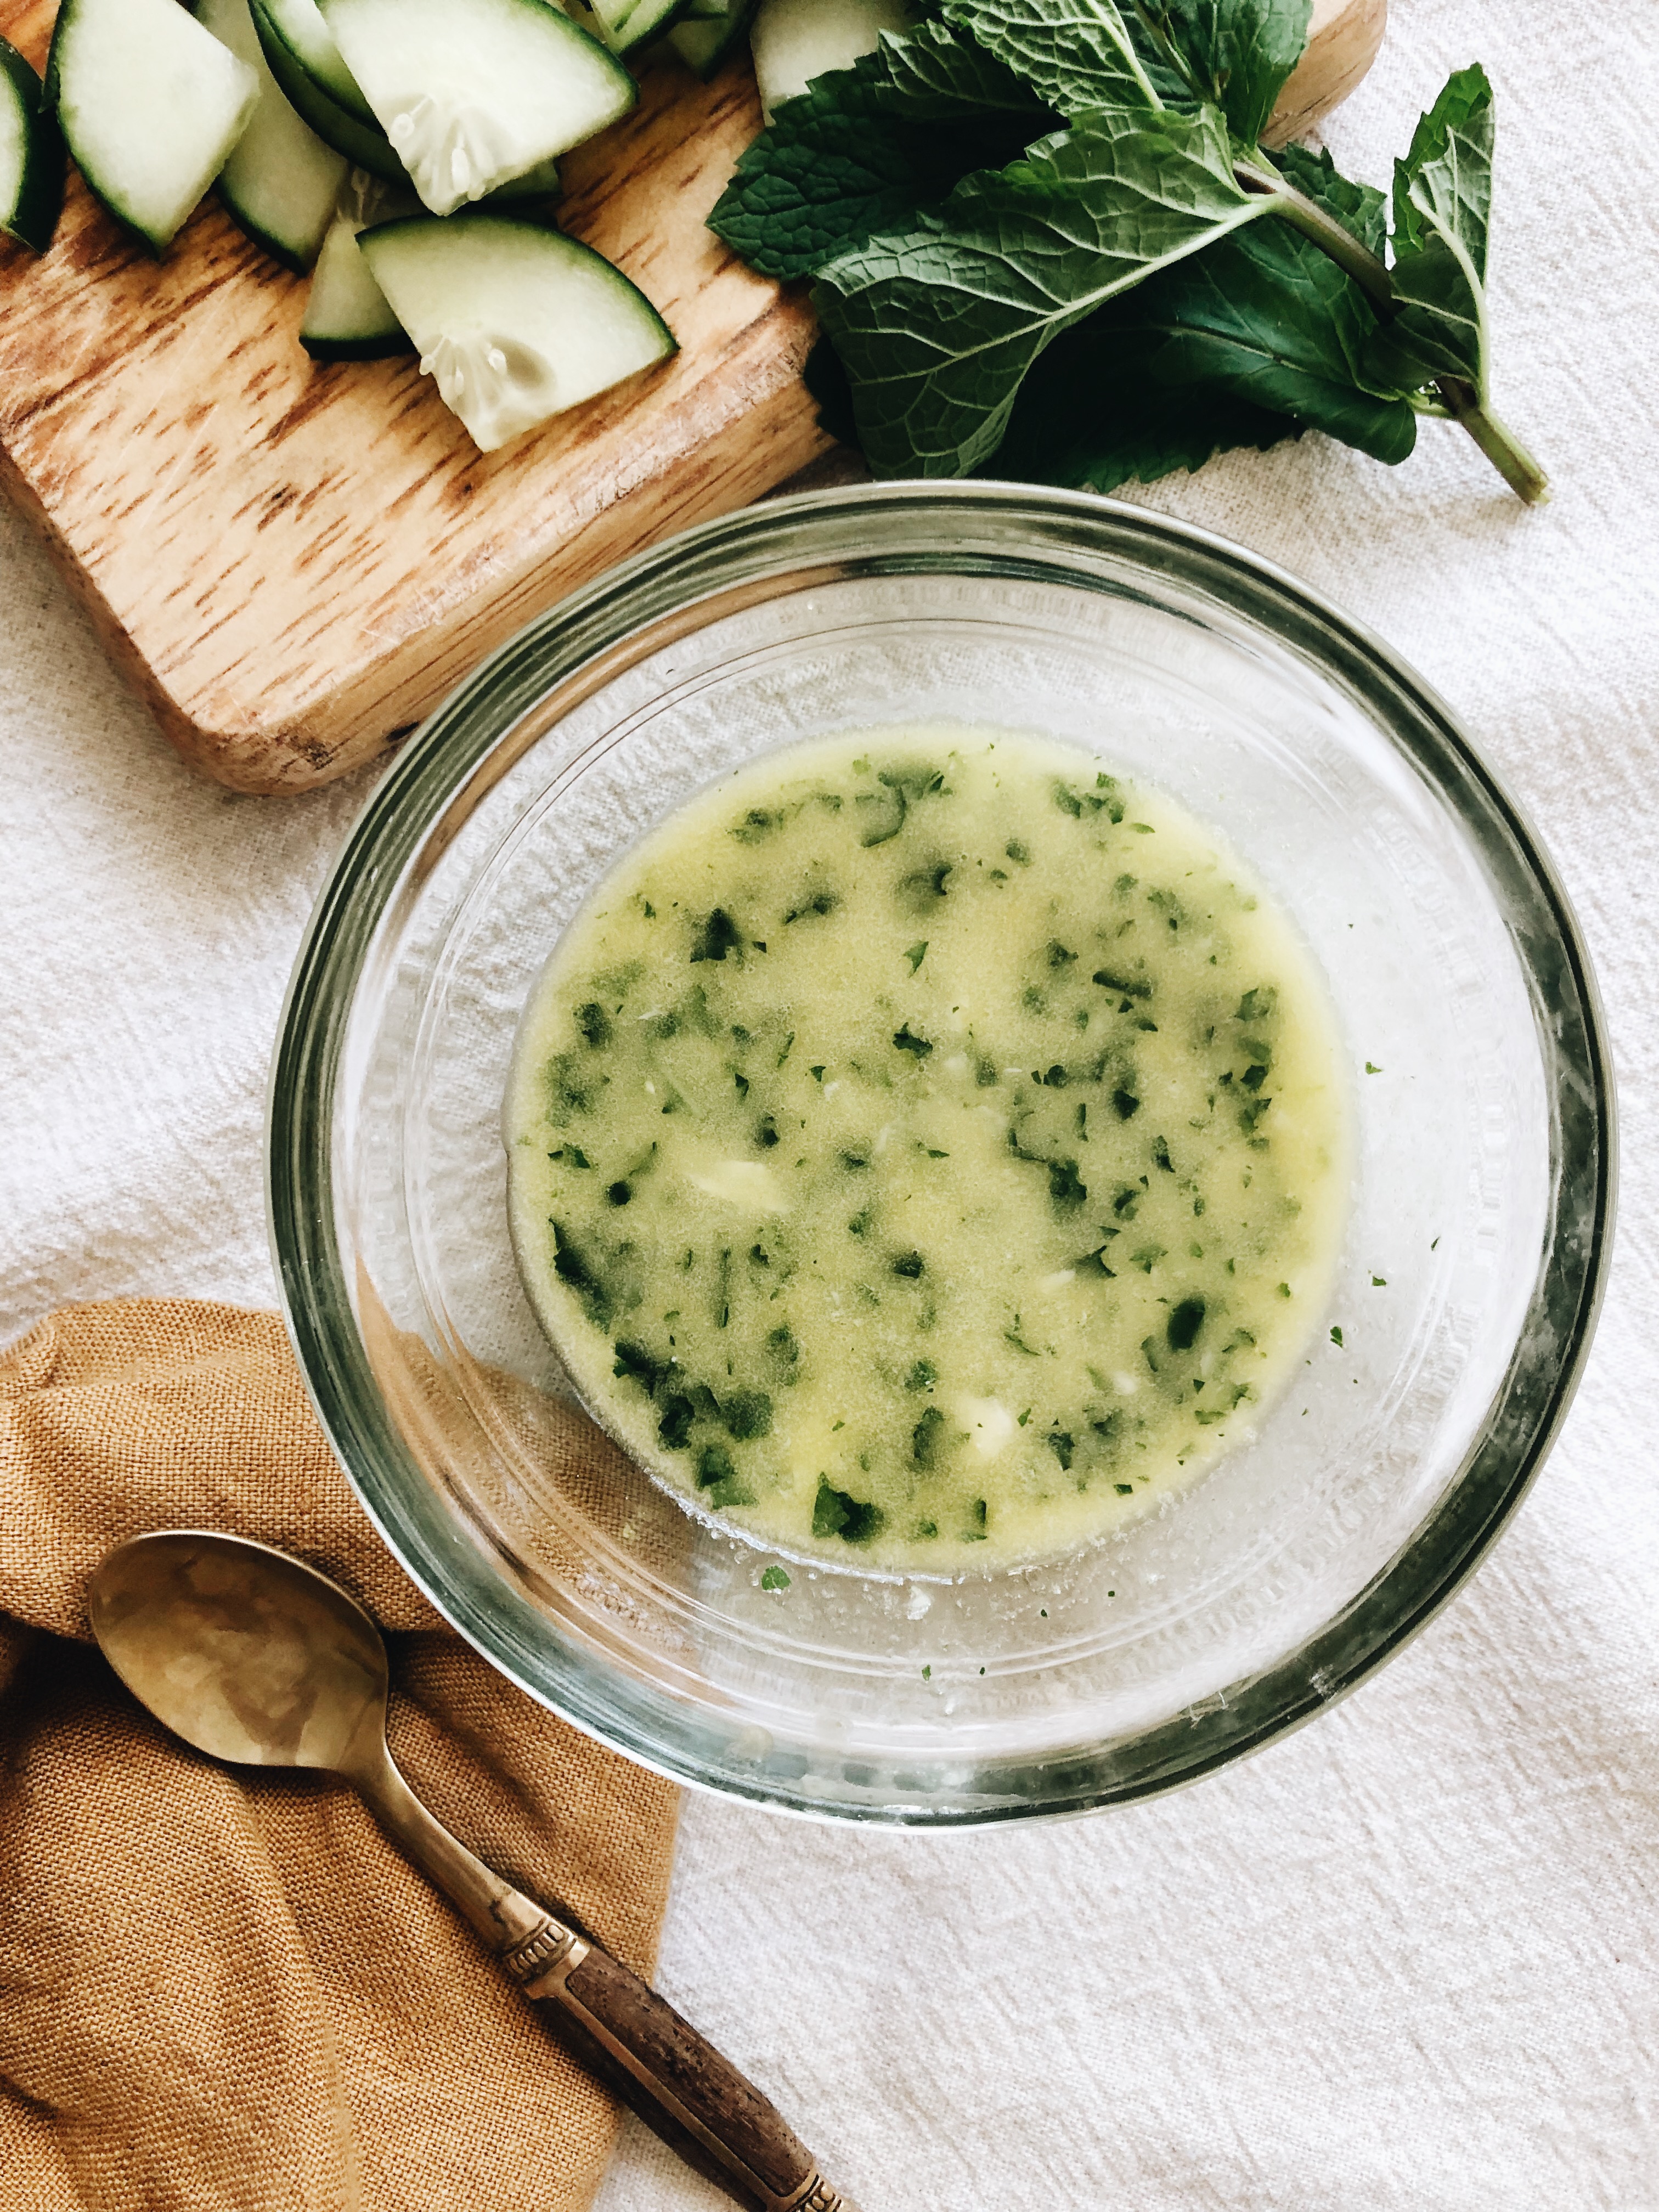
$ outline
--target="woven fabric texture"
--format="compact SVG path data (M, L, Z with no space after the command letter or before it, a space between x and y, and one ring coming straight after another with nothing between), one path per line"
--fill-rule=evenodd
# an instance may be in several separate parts
M1540 0L1395 0L1381 58L1328 131L1344 171L1382 185L1449 70L1483 62L1498 106L1491 296L1496 405L1552 471L1554 504L1524 510L1458 431L1425 422L1415 456L1392 470L1313 435L1130 495L1242 543L1324 592L1422 671L1539 828L1587 931L1622 1079L1620 1223L1607 1307L1583 1383L1550 1463L1493 1555L1447 1613L1354 1697L1292 1738L1179 1796L1056 1828L933 1838L799 1824L700 1795L685 1799L657 1985L771 2094L834 2179L875 2212L1046 2212L1075 2204L1167 2212L1659 2212L1659 1486L1653 1479L1659 1269L1659 966L1653 951L1659 853L1659 434L1652 362L1659 230L1659 13L1650 0L1569 9ZM119 682L30 536L0 516L0 1343L70 1299L165 1292L273 1304L261 1205L260 1115L270 1047L299 934L368 781L286 802L237 799L189 776ZM720 2199L629 2119L595 2212L719 2212Z
M562 1905L636 1971L650 1972L665 1900L677 1793L534 1706L446 1630L378 1541L316 1425L276 1316L217 1304L131 1300L64 1308L0 1358L0 2200L19 2212L582 2212L599 2181L617 2131L612 2103L561 2051L454 1913L397 1854L350 1789L322 1775L249 1774L184 1748L133 1702L89 1643L83 1595L91 1568L121 1538L153 1527L216 1527L276 1544L336 1577L392 1632L393 1753L419 1796L489 1863L544 1901Z

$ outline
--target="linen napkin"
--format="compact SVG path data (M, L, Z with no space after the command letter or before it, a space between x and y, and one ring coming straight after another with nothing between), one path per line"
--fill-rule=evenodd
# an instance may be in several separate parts
M0 2164L15 2212L579 2212L598 2187L617 2126L614 2104L558 2047L459 1917L391 1848L353 1791L324 1776L262 1774L220 1765L181 1746L135 1704L91 1645L83 1596L89 1571L123 1537L161 1525L219 1528L276 1544L335 1576L391 1631L392 1751L416 1791L481 1856L535 1897L568 1911L638 1972L650 1974L666 1896L678 1800L673 1788L599 1747L515 1691L445 1627L389 1556L356 1502L313 1418L277 1317L222 1305L128 1300L65 1308L0 1355Z

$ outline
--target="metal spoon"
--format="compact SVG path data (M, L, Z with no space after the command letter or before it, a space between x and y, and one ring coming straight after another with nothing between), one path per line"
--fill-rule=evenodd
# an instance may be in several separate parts
M767 2099L649 1987L599 1947L501 1879L463 1846L417 1800L392 1761L386 1740L388 1659L378 1627L351 1596L325 1576L270 1547L239 1538L197 1531L167 1531L136 1537L109 1553L91 1579L88 1601L94 1633L118 1675L159 1720L200 1751L234 1763L331 1771L356 1787L390 1838L456 1906L574 2053L685 2160L752 2212L857 2212L820 2178L815 2161Z

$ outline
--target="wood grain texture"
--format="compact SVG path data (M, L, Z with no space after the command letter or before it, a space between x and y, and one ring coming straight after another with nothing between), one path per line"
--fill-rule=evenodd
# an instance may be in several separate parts
M704 219L760 121L751 72L736 63L706 88L669 64L647 68L635 113L565 160L561 224L618 264L665 313L680 354L492 456L480 456L413 362L315 365L296 341L307 286L269 261L209 198L161 264L122 234L73 175L57 240L42 259L0 238L0 482L38 526L109 649L185 759L234 790L297 792L347 772L419 721L483 655L579 584L675 530L747 504L826 450L799 373L814 332L803 287L785 290L749 271L706 229ZM1299 130L1350 88L1375 52L1387 0L1316 0L1316 40L1286 91ZM0 29L39 66L45 60L55 0L0 0Z
M1269 147L1279 147L1304 135L1354 89L1374 62L1386 30L1388 0L1313 0L1307 49L1284 88L1264 139Z
M125 237L74 179L56 242L44 260L9 246L0 260L0 477L42 529L108 646L185 758L234 789L295 791L344 773L428 711L477 659L577 584L672 530L748 502L824 448L798 371L811 337L810 310L734 260L703 221L760 118L750 72L732 67L708 88L666 66L646 71L635 113L566 161L562 224L621 265L657 305L681 342L678 356L494 456L482 457L412 361L317 366L296 342L306 287L260 254L210 199L161 264ZM52 9L0 0L0 28L38 64L44 60Z
M558 2031L576 2033L611 2061L602 2075L665 2140L739 2203L763 2207L798 2201L817 2171L811 2154L767 2097L647 1984L602 1950L589 1948L567 1974L548 1978L555 1985L538 2002ZM713 2140L701 2158L692 2152L704 2149L692 2127Z

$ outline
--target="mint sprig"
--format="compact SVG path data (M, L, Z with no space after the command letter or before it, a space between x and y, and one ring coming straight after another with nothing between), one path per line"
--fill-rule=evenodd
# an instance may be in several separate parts
M1538 464L1495 415L1491 402L1486 279L1494 130L1492 89L1483 70L1477 64L1451 76L1433 107L1421 118L1406 159L1395 164L1394 264L1390 274L1393 313L1376 334L1370 350L1373 376L1409 381L1431 374L1446 410L1463 425L1521 497L1533 502L1547 496L1547 479Z
M1049 342L1114 296L1267 211L1267 204L1235 179L1225 131L1212 110L1191 117L1148 107L1098 110L1030 148L1022 161L965 179L937 212L923 210L909 234L877 236L822 270L813 298L822 324L850 377L861 444L877 475L961 476L996 451L1022 380Z
M753 265L777 276L817 275L814 300L837 361L813 364L832 428L854 429L876 474L951 476L984 469L1104 489L1316 428L1392 463L1411 452L1418 416L1440 415L1462 422L1523 499L1547 496L1542 471L1492 411L1485 288L1492 143L1491 89L1478 67L1454 75L1397 166L1390 269L1384 196L1298 148L1269 158L1257 142L1306 37L1307 0L940 0L936 16L784 105L744 158L710 224Z

